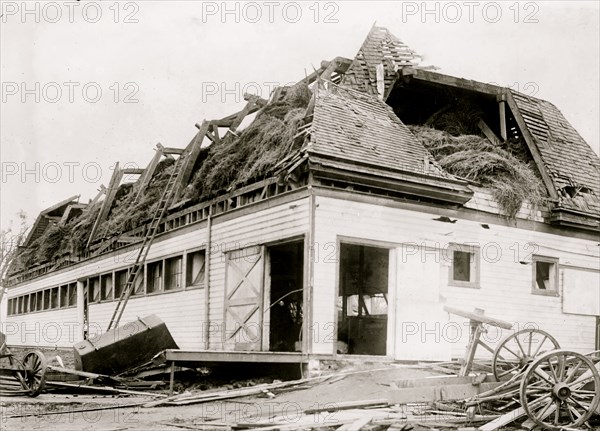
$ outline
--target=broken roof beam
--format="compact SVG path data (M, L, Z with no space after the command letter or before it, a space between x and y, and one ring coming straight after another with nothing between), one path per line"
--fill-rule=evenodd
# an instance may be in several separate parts
M101 184L97 194L93 199L89 202L88 207L89 208L95 204L99 199L101 196L105 194L107 189L106 188L103 184Z
M175 202L179 199L184 188L188 184L192 174L193 168L200 153L202 144L205 136L207 135L211 121L204 120L201 125L195 124L199 129L198 133L196 134L194 138L186 148L184 152L180 157L184 157L183 163L179 172L177 175L175 187Z
M144 173L139 180L139 186L135 201L137 202L141 195L148 185L164 152L165 146L164 148L159 142L156 146L156 151L153 157L144 171Z
M345 74L351 65L352 64L352 60L342 57L337 57L330 62L324 61L321 64L321 68L324 71L320 74L320 78L326 80L331 80L333 73L341 74Z
M103 202L99 213L95 221L91 232L87 242L86 247L88 248L93 241L100 223L105 220L112 206L119 185L123 175L123 171L119 167L119 163L117 162L106 193L106 197Z
M535 141L530 132L510 91L508 89L504 91L504 98L506 101L516 122L541 176L544 184L552 199L558 200L558 194L553 182L543 161L542 157Z
M504 90L503 87L455 77L431 71L409 67L404 67L399 70L400 82L408 82L412 79L414 79L431 83L463 89L496 96L502 94Z
M481 131L491 143L495 146L499 146L501 143L500 139L499 139L487 124L481 119L480 119L477 125L478 127Z

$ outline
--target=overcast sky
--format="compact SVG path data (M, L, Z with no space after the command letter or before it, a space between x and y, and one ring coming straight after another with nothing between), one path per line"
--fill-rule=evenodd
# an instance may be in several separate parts
M152 156L155 143L183 148L194 135L196 122L222 117L243 108L243 91L267 96L273 85L297 81L319 67L320 61L340 56L353 58L374 22L384 27L425 57L423 62L440 67L443 73L506 86L554 102L598 154L599 150L599 2L432 2L423 7L423 2L233 2L224 7L222 2L80 2L28 3L24 12L22 2L3 2L0 29L2 100L0 118L1 163L1 226L5 228L20 208L26 211L32 222L40 211L71 195L80 194L83 203L94 196L101 183L107 186L115 160L144 168Z

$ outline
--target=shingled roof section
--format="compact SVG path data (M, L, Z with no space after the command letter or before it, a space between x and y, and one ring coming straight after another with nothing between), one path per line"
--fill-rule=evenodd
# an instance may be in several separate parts
M347 71L341 84L373 95L378 95L377 86L377 66L383 64L384 72L385 96L397 78L397 70L401 67L408 66L415 67L421 59L419 55L398 39L385 28L373 26Z
M376 97L344 87L330 86L330 90L318 89L316 97L311 135L311 142L308 152L347 160L358 163L440 177L453 178L437 165L431 155L394 113L391 107Z
M544 164L552 180L559 195L558 207L600 216L600 159L592 149L563 115L552 103L510 90L522 117L539 150Z

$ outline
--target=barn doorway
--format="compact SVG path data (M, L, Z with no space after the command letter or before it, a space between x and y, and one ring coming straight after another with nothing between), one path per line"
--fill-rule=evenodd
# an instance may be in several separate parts
M269 351L278 352L288 352L301 351L303 315L303 306L304 240L291 242L267 247L268 261L268 268L267 291L265 305L265 319L269 321L268 329Z
M389 250L385 248L341 243L340 250L339 288L337 302L338 321L337 348L337 353L344 354L371 355L387 355L388 291Z

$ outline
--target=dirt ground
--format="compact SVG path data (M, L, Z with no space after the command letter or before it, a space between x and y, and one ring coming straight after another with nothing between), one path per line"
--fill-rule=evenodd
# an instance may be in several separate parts
M145 408L140 406L150 398L87 395L43 394L34 399L22 397L2 398L0 405L0 429L9 431L24 430L97 430L110 431L133 430L173 430L198 429L202 430L225 429L221 424L252 423L282 415L291 423L297 420L304 409L334 406L336 402L375 399L381 398L382 393L390 389L390 383L397 380L433 376L434 372L409 366L390 364L386 366L378 363L360 367L366 372L348 375L340 380L320 383L310 388L277 394L275 398L248 397L227 401L192 405ZM315 428L336 420L336 411L316 418Z

